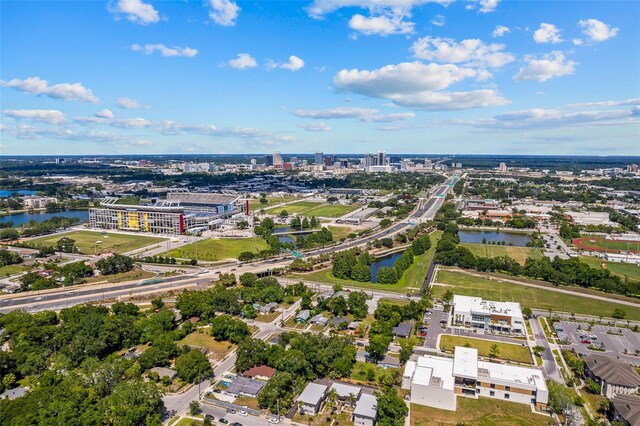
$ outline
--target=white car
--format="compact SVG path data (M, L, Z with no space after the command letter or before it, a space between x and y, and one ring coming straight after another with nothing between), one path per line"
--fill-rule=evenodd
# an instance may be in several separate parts
M247 417L248 415L249 414L245 411L241 411L238 413L240 416Z
M272 418L269 418L268 422L272 424L279 424L280 422L279 418L275 417L270 417Z

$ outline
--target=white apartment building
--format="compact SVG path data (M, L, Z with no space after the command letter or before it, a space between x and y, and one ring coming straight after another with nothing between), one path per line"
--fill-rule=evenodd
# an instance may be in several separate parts
M51 203L56 204L58 200L54 197L42 197L34 196L30 197L24 198L24 204L25 208L30 209L40 209L45 208L47 204Z
M548 402L548 392L542 371L535 368L528 368L478 360L477 350L472 348L456 347L454 359L434 356L421 356L415 361L407 361L403 375L402 388L411 390L411 403L455 411L458 395L474 398L485 397L511 401L535 406L536 410L544 410Z
M609 220L609 212L567 212L566 215L570 217L573 222L579 225L599 225L616 226L617 224Z
M481 298L457 295L454 295L452 313L452 325L469 326L475 328L519 334L525 334L525 326L522 311L519 303L511 302L504 302L486 301Z

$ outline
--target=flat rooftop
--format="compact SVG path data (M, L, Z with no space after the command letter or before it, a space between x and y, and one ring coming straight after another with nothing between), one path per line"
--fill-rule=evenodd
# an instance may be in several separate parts
M518 317L522 317L522 313L520 304L515 302L508 302L486 301L479 297L474 297L458 295L454 295L453 302L456 310L487 314L487 315L494 314L506 315Z

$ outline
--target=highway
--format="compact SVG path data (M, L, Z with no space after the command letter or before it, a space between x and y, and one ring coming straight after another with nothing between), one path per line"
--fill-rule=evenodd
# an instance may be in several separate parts
M163 282L147 285L141 285L139 280L114 284L102 284L82 285L38 291L33 291L4 295L0 296L0 313L5 313L17 309L24 309L31 312L46 310L60 310L74 305L98 301L127 300L132 297L144 295L157 294L196 286L207 283L217 278L219 274L233 272L238 276L246 272L263 273L276 268L283 268L287 266L293 261L292 257L279 258L242 264L236 266L214 267L202 270L208 272L200 274L193 274L164 278ZM421 200L417 208L410 214L408 218L370 235L358 239L348 240L338 245L305 251L305 256L315 256L345 250L364 245L371 241L394 235L407 229L412 226L409 222L427 221L432 219L444 202L446 196L452 188L455 181L455 176L437 187L425 201Z

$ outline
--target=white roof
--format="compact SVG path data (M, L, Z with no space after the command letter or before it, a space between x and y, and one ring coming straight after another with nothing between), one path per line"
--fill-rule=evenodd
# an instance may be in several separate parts
M440 382L437 386L446 389L453 390L454 385L453 366L453 359L440 357L423 356L419 358L413 377L413 383L424 386L436 386L435 384L432 384L432 379L440 379Z
M309 383L305 388L298 398L297 401L311 405L316 405L324 396L328 386L314 383Z
M342 398L345 398L352 394L357 397L361 392L361 388L356 386L348 385L340 383L334 382L330 388L330 390L335 390L338 396Z
M414 374L417 365L415 361L407 361L405 365L405 368L403 373L403 377L411 378Z
M493 380L497 380L536 388L539 390L547 390L546 385L541 370L534 368L530 368L482 361L478 361L478 368L483 369L488 371L489 377Z
M455 376L470 378L477 378L478 374L478 352L476 348L456 347L455 350L454 357L453 372Z
M473 297L458 295L454 295L453 302L456 311L461 311L488 314L499 314L514 317L522 317L521 307L519 303L513 302L508 302L486 301L479 297Z
M365 417L375 419L377 414L377 399L374 395L368 394L362 394L358 400L355 407L353 414L357 416Z

